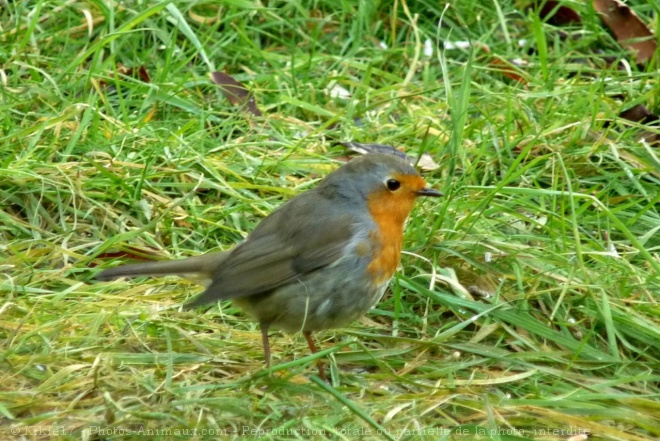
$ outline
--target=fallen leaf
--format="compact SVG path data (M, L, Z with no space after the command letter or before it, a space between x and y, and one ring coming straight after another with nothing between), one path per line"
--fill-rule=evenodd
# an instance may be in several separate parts
M327 85L325 89L326 93L332 98L335 98L345 100L350 99L351 95L350 91L345 88L337 83L336 81L333 81Z
M497 58L493 57L490 62L490 66L496 71L504 76L524 85L527 81L525 77L523 77L521 69L515 69L522 64L504 60Z
M134 79L138 79L145 83L152 83L148 72L145 66L141 65L137 67L127 67L120 63L116 65L115 71L111 72L108 76L114 78L121 76L129 77ZM117 85L104 79L103 79L98 81L92 80L93 85L97 88L98 92L102 95L104 100L117 95L118 91ZM157 104L155 103L151 108L151 109L142 119L142 123L147 123L153 118L157 110ZM124 91L124 97L128 97L128 92Z
M642 124L648 124L656 121L660 118L655 115L643 105L639 104L619 113L619 117L624 119Z
M643 125L650 125L660 120L660 117L652 113L648 108L641 104L638 104L619 113L618 117L622 119ZM660 142L660 134L647 130L640 129L637 139L642 140L652 146L657 146ZM609 127L613 121L606 121L603 127ZM657 124L655 128L657 132Z
M253 94L241 83L236 80L231 76L222 72L211 72L211 78L214 83L219 86L223 94L233 105L247 108L250 113L256 116L262 116L262 112L257 107Z
M430 154L424 152L417 162L417 166L424 171L432 171L436 170L441 167L433 159Z
M637 64L644 64L652 59L657 49L657 43L653 34L640 18L626 5L617 0L593 0L594 9L599 13L601 19L612 32L621 46L627 49L632 50L636 53L636 60Z
M537 1L528 7L531 8L538 7L539 3L541 3L541 9L538 11L539 17L548 23L557 26L563 26L575 23L577 24L581 23L581 17L577 12L558 1Z
M143 66L129 68L121 64L117 64L117 73L121 75L127 76L133 78L138 78L146 83L150 83L150 77L145 67Z

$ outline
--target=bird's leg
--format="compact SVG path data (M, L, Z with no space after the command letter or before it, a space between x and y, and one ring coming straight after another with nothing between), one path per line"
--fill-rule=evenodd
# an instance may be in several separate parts
M262 341L265 357L266 367L268 368L270 367L271 357L269 339L268 330L270 325L266 323L261 323L260 326L262 337Z
M311 331L304 331L303 334L309 346L310 350L313 354L317 352L317 349L311 335ZM328 382L324 369L320 360L317 360L317 366L319 373L319 375L323 381Z

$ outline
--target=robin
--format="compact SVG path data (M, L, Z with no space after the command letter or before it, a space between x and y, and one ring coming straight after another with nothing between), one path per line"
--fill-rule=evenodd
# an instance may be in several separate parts
M229 251L209 253L187 259L130 264L104 270L96 277L102 281L124 276L150 276L179 275L204 285L207 289L185 307L192 308L222 300L230 300L259 322L267 366L271 366L268 330L274 328L290 332L302 331L312 352L317 352L311 336L312 332L342 326L361 317L381 299L400 261L404 224L418 196L440 197L443 193L425 186L424 180L406 160L387 154L368 154L352 160L324 178L317 187L293 198L266 217L243 242ZM320 376L325 379L323 368L318 364Z

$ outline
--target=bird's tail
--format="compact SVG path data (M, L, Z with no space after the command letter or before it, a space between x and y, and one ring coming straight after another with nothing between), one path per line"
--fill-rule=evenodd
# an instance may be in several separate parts
M154 276L177 275L192 280L205 286L207 286L211 283L213 274L222 263L227 259L229 252L215 252L184 259L148 262L123 265L107 269L95 276L99 280L106 281L121 277L150 276Z

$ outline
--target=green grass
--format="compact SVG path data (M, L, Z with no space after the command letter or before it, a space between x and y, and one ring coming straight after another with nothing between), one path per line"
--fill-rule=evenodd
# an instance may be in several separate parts
M560 30L508 2L457 1L446 9L437 2L380 2L253 2L76 2L38 1L3 4L0 14L0 294L0 439L33 439L165 439L168 429L179 439L204 439L211 429L223 439L385 439L422 439L563 440L589 430L591 440L643 440L660 438L660 203L659 148L639 141L642 126L616 118L621 111L639 102L657 112L660 87L654 68L621 70L603 64L604 55L630 60L589 7L571 1L584 23ZM179 306L201 289L177 278L98 283L92 277L118 253L184 257L237 244L270 212L292 196L312 187L348 154L337 140L394 144L413 156L428 152L442 167L423 175L447 197L420 202L408 222L402 266L384 300L362 321L317 335L323 351L312 357L300 335L273 334L274 367L265 371L258 327L228 303L205 310L181 312ZM230 105L207 77L211 69L226 71L251 88L265 117L256 119ZM470 40L491 50L444 50L427 57L422 49L427 38L437 50L446 41ZM526 82L511 81L493 61L518 58L529 63L516 69ZM329 366L331 386L318 381L314 365L318 358ZM151 81L121 73L120 66L147 69ZM638 1L632 7L647 20L657 8ZM350 100L331 96L333 83L351 92Z

